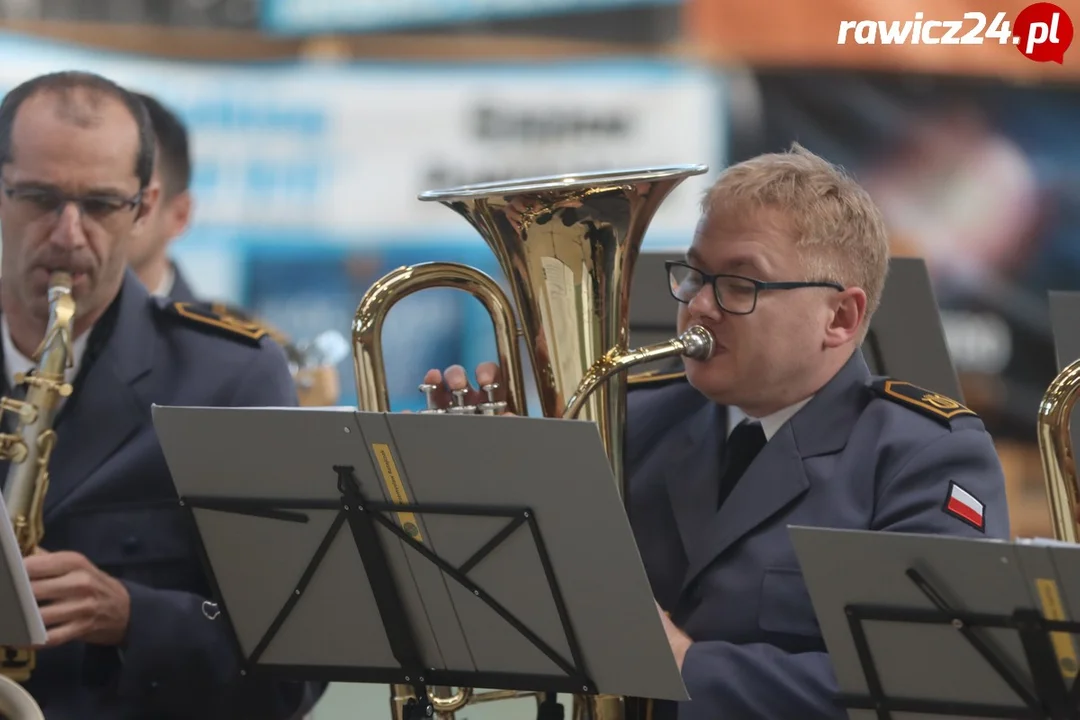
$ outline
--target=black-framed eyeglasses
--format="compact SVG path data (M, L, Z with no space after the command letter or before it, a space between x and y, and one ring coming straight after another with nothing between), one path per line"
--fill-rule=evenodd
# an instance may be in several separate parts
M124 196L109 194L71 195L53 189L34 187L13 187L5 185L3 191L6 197L26 204L42 214L51 213L60 214L69 203L74 203L83 217L90 217L99 221L108 219L121 211L138 209L142 203L143 191L141 190L131 196Z
M838 291L844 291L843 285L832 282L809 282L801 281L779 282L768 282L738 275L726 274L709 274L684 263L669 260L665 265L667 272L670 292L675 299L682 303L688 303L700 293L702 287L707 283L712 284L716 301L721 309L729 314L740 315L750 314L755 310L759 293L763 291L821 287L833 288Z

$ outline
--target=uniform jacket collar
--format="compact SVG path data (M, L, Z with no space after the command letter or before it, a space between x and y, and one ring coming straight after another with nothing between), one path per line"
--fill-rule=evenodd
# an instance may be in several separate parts
M866 401L866 387L871 375L862 354L858 349L843 367L806 405L778 430L747 470L720 510L716 510L720 451L725 435L727 408L709 403L685 420L680 431L685 433L683 442L672 458L667 473L667 487L688 560L684 589L710 564L736 542L784 509L808 490L811 484L804 468L804 459L842 451Z

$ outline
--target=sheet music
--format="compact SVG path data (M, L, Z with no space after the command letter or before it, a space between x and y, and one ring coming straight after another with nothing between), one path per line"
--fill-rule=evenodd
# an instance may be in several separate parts
M0 644L13 645L17 646L22 644L24 635L29 635L30 643L37 645L44 644L46 637L46 630L36 601L34 597L25 567L11 523L7 520L8 514L1 494L0 496L0 513L3 519L0 523L0 543L7 571L5 581L13 590L18 602L22 623L20 628L13 627L6 621L0 621ZM15 617L6 606L0 609L0 615L9 618Z

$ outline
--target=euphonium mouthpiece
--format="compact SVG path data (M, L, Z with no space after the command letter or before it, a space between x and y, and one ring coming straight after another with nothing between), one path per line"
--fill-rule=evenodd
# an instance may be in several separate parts
M679 336L679 340L683 345L683 356L702 361L707 360L712 356L715 348L715 339L712 333L702 326L698 325L689 328Z

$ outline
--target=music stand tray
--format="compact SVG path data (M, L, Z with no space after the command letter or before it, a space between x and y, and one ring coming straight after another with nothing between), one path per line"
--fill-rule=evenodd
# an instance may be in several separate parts
M685 700L688 696L665 635L615 482L594 423L540 418L367 413L348 408L198 408L154 406L153 419L182 505L191 515L222 621L229 624L246 672L274 673L295 679L414 685L422 698L424 686L457 686Z
M937 720L941 718L1080 718L1080 691L1075 633L1080 632L1080 586L1080 546L1047 541L1007 541L885 532L793 527L789 529L841 689L840 700L853 720Z

